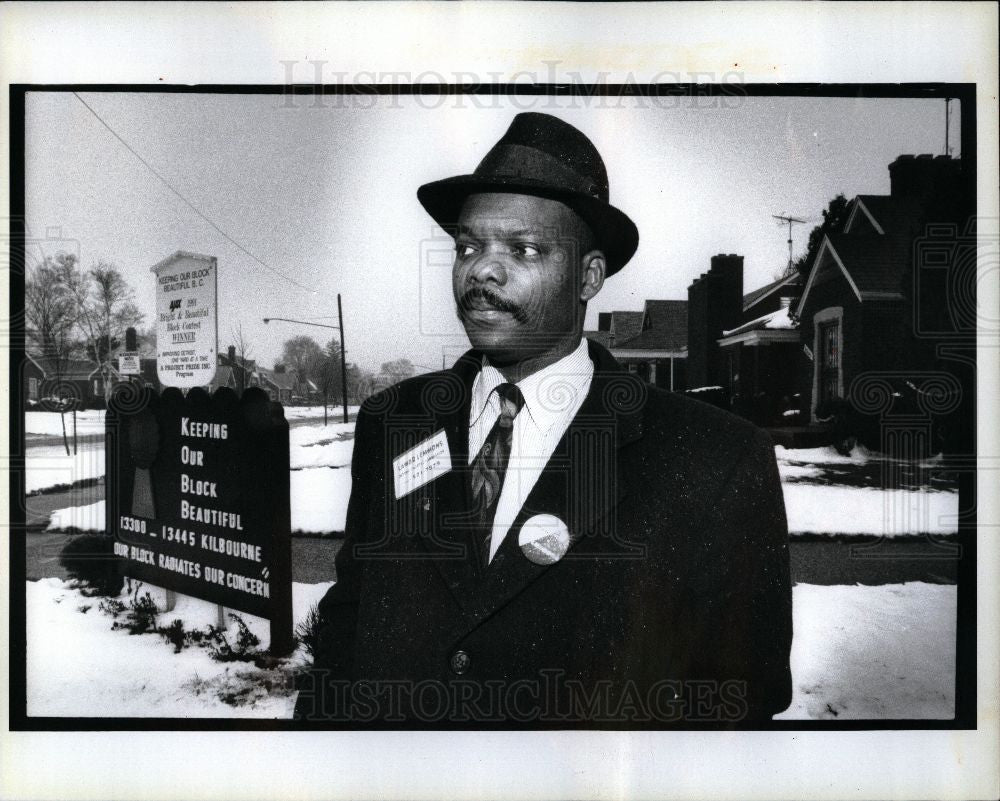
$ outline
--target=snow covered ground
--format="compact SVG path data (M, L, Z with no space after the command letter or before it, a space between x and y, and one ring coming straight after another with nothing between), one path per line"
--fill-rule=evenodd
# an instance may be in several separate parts
M105 457L103 443L88 443L79 443L77 454L67 455L63 445L48 445L27 448L25 479L25 491L30 494L44 489L71 484L86 479L103 477L105 473Z
M124 630L112 630L113 619L98 608L101 598L88 598L58 579L46 579L26 584L27 659L26 684L29 716L120 717L224 717L291 718L295 695L291 685L292 671L306 659L301 649L274 668L258 668L251 662L216 662L205 648L190 645L177 654L168 642L156 634L130 635ZM175 610L159 615L158 625L169 625L175 618L183 621L186 629L203 628L216 622L216 605L182 596ZM293 619L300 622L331 585L327 584L303 585L293 584ZM241 614L242 618L266 648L269 637L267 620ZM235 625L231 624L227 637L235 642ZM126 603L130 597L123 592L119 599Z
M35 715L195 716L288 717L295 702L288 681L297 658L267 670L250 664L213 662L204 649L190 647L177 654L160 636L111 631L111 619L97 608L99 599L90 599L54 578L27 584L28 604L29 713ZM795 638L792 653L794 698L783 718L948 718L953 714L956 587L913 582L875 586L798 584L794 589ZM863 485L863 478L877 473L881 458L858 449L847 458L830 449L787 450L778 446L776 453L792 533L896 536L917 533L948 533L956 531L958 492L926 488L886 491ZM300 425L290 431L292 530L313 533L342 531L351 484L350 471L354 424ZM68 460L60 446L32 449L28 462L29 487L74 481L104 472L99 446ZM104 530L104 501L53 513L50 529ZM186 598L175 612L161 616L160 625L182 618L188 628L215 623L215 606ZM294 584L295 616L300 620L329 584ZM267 622L244 615L251 628L266 642Z
M25 435L48 436L62 436L63 431L59 413L50 412L27 411L25 415ZM76 430L78 436L104 435L104 418L105 412L101 410L88 409L76 411ZM67 436L72 439L73 414L69 412L64 414Z
M883 489L876 483L872 486L857 486L857 479L850 477L860 469L880 464L881 457L858 445L849 456L843 456L831 447L804 449L788 449L776 445L775 452L781 478L790 534L850 535L896 537L928 534L941 535L955 534L958 529L959 496L957 491L931 488L911 489ZM918 466L925 468L936 465L939 459L927 459Z
M932 489L885 489L839 482L838 472L863 468L879 458L858 447L848 458L829 448L789 450L779 446L775 450L781 476L790 532L794 535L803 534L898 537L928 534L945 535L957 532L958 492ZM291 497L292 531L306 533L343 532L351 483L350 475L354 422L296 426L290 430ZM100 445L93 443L74 457L67 457L59 445L29 449L27 479L29 491L103 475L103 452ZM62 510L54 515L50 529L103 527L103 513L94 506L90 511ZM289 412L311 412L316 408L292 407Z
M179 652L157 634L132 635L111 629L112 619L97 607L101 599L89 598L56 578L27 583L27 694L29 715L289 718L294 706L291 672L307 658L301 650L273 668L259 668L250 663L213 661L206 650L192 645ZM831 586L797 585L793 592L795 636L791 660L794 684L792 704L778 719L945 719L953 716L956 587L910 583L875 586ZM186 629L203 628L216 621L215 605L182 597L174 611L159 615L159 626L180 618ZM303 585L293 584L294 620L301 621L331 584ZM266 647L269 631L265 620L242 614L244 620Z
M290 421L294 420L318 418L322 419L324 412L323 406L286 406L284 409L285 418ZM327 408L327 414L330 421L338 419L342 419L343 407L339 405L330 404ZM361 406L348 404L348 415L356 415Z
M777 719L874 719L899 718L948 719L954 716L954 690L957 587L916 582L874 586L818 585L798 584L793 591L794 638L791 656L793 703Z

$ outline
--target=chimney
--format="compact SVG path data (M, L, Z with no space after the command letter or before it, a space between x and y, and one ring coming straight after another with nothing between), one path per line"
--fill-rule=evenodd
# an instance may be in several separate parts
M949 192L955 185L960 174L961 161L947 156L934 157L930 154L915 156L911 154L903 154L889 165L891 196L913 198L919 200L926 200L934 196Z
M228 359L231 363L235 363L236 359L236 351L235 346L231 345L228 348Z
M610 312L600 312L598 315L598 331L610 331L611 321L612 316Z
M785 309L789 308L793 299L792 297L780 297L780 308Z
M125 347L126 351L134 352L138 350L136 329L133 327L128 327L126 330L126 345Z

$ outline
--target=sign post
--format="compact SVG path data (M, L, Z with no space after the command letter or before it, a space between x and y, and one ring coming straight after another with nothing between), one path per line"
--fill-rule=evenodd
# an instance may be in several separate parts
M122 351L118 357L118 371L120 375L131 376L140 374L140 356L138 351Z

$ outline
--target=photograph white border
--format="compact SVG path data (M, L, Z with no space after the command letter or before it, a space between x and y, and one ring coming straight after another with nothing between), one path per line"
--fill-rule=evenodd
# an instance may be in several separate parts
M524 4L500 2L486 4L209 4L10 3L0 6L2 44L0 125L6 145L10 128L8 93L10 83L281 84L285 77L284 61L321 63L321 74L361 82L515 82L711 82L736 72L740 82L976 82L979 219L997 225L997 5L990 3L830 3ZM978 696L980 729L973 731L753 732L618 733L614 732L409 733L309 732L5 732L0 735L0 793L3 798L610 798L969 798L998 796L997 610L1000 606L997 542L986 532L978 540ZM998 346L995 337L983 334L978 344L980 464L1000 457L997 420ZM981 522L999 519L995 489L980 471L978 510ZM0 569L0 637L8 644L9 571ZM997 309L996 280L980 282L982 308ZM0 167L5 217L9 217L9 162ZM0 347L0 371L9 376L8 350ZM9 430L3 426L0 443L9 454ZM8 697L2 692L4 727L8 719ZM6 689L8 662L4 659L0 679ZM9 303L5 274L1 301Z

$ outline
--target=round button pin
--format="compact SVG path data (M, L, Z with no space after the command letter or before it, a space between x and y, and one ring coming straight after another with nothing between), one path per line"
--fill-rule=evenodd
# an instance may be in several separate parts
M538 565L550 565L560 560L566 553L570 544L570 533L565 523L555 515L539 514L528 519L521 528L518 538L518 544L526 558Z

